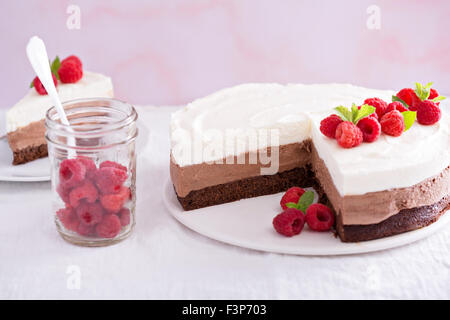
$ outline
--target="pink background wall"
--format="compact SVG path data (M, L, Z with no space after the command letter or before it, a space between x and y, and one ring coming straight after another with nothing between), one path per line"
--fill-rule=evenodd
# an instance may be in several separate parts
M424 82L433 81L442 93L450 93L450 1L365 1L237 0L133 1L21 0L10 1L0 0L0 38L2 42L0 87L2 98L0 108L8 108L24 95L34 74L25 57L25 46L30 36L37 34L45 40L50 56L76 54L81 57L87 69L112 76L117 97L138 104L182 104L221 88L245 82L347 82L370 87L398 89L418 81ZM81 10L81 30L70 30L66 27L67 11L68 4L77 4ZM381 30L369 30L366 25L369 15L366 11L371 4L379 6L381 13Z

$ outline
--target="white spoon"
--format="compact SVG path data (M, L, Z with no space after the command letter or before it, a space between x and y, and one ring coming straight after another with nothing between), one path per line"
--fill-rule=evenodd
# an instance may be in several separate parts
M53 80L48 57L45 45L42 39L34 35L29 41L26 48L27 55L30 62L36 74L40 80L46 90L52 101L58 113L62 123L65 125L70 126L70 124L63 108L55 87ZM69 136L67 141L69 146L75 146L75 141L74 137ZM69 155L74 155L74 150L69 149Z

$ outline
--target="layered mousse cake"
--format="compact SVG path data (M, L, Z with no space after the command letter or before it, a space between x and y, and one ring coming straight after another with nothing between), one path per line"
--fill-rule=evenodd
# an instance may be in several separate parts
M291 85L265 84L246 84L222 90L207 97L194 101L181 110L173 114L171 122L171 149L170 174L179 202L186 211L242 199L281 192L293 186L314 187L319 194L321 200L332 208L336 216L336 230L342 241L351 242L369 240L393 235L426 226L435 221L449 208L450 180L450 116L443 111L436 123L424 125L415 120L409 129L397 135L381 134L376 141L360 143L357 147L343 147L333 139L324 135L321 129L323 119L334 112L333 107L341 106L363 105L368 98L374 97L390 102L395 91L370 89L344 84Z
M8 142L13 154L13 165L22 164L43 157L47 156L47 145L45 139L45 132L44 121L47 110L52 106L52 102L42 85L37 77L33 82L34 88L31 88L24 98L6 112L6 125ZM54 78L60 100L63 102L75 99L86 98L104 97L113 98L113 86L110 78L101 74L82 70L81 62L75 56L71 56L60 63L56 69L52 68L53 73L58 75L58 79Z

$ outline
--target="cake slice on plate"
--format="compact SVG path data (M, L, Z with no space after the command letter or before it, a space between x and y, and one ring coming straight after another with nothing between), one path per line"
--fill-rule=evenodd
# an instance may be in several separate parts
M10 109L6 112L6 125L8 142L13 154L13 165L22 164L43 157L47 156L47 145L45 139L45 130L44 121L47 110L52 106L52 102L39 81L35 79L33 82L34 87L30 89L26 96ZM110 78L101 74L87 71L82 72L82 65L78 58L71 56L58 63L56 58L52 65L52 69L59 96L62 102L68 101L73 99L102 97L107 98L113 98L113 86Z
M173 185L180 203L185 211L253 197L281 192L293 186L314 187L321 197L321 201L328 204L336 213L336 229L342 241L354 242L375 239L393 235L422 227L434 222L450 207L450 116L443 112L434 120L418 111L418 120L405 132L403 127L396 133L395 121L387 118L382 123L383 132L372 142L362 142L362 138L354 145L346 145L346 141L327 137L321 131L321 120L333 113L336 106L355 106L348 112L358 114L357 106L365 105L369 98L378 98L390 102L395 91L370 89L344 84L289 85L267 84L247 84L223 90L195 101L173 114L171 122L171 151L170 172ZM401 113L397 110L392 115L403 121ZM385 111L371 106L381 117Z

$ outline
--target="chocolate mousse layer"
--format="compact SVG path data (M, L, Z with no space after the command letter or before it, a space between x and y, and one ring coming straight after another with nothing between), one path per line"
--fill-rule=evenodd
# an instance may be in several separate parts
M208 187L223 185L227 183L239 181L243 179L252 178L261 176L261 169L269 167L274 164L262 164L257 152L251 154L247 152L243 157L240 165L236 156L233 160L223 158L219 163L205 163L181 167L174 162L173 157L171 157L170 169L171 179L176 191L177 195L182 198L188 196L190 192L201 190ZM311 141L307 140L300 143L296 143L285 145L279 147L278 168L277 172L283 172L292 170L296 168L304 168L311 163L310 153ZM272 149L268 148L267 155L270 158ZM256 159L255 164L251 164L250 159Z
M48 153L45 137L45 131L44 120L33 122L26 126L18 129L7 134L8 142L10 147L13 152L13 165L22 164L39 158L46 157Z

